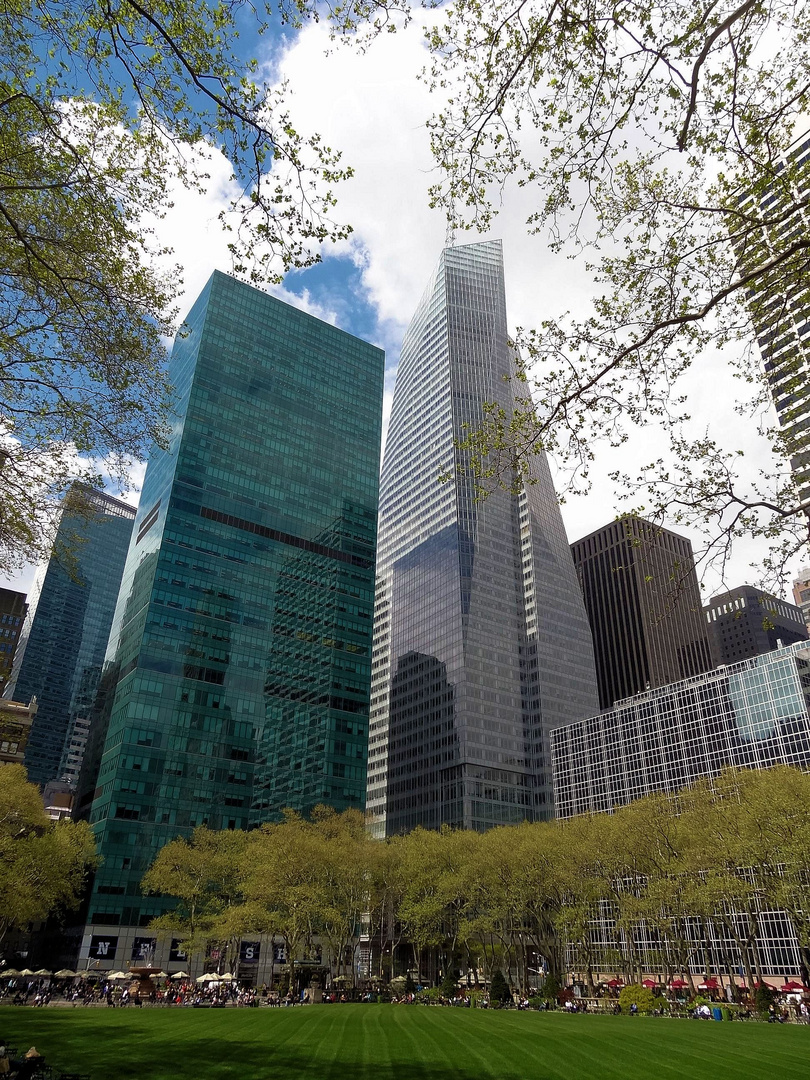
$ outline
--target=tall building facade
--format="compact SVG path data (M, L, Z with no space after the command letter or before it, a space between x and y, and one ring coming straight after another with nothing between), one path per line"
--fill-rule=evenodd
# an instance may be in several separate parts
M703 672L713 667L691 544L686 538L634 516L615 520L571 545L593 637L600 708L607 709L617 700Z
M805 624L810 632L810 569L803 569L794 581L792 587L794 603L801 611Z
M27 608L25 594L16 591L5 589L0 589L0 695L3 694L12 670L13 661Z
M363 808L364 794L384 356L381 350L217 271L196 301L174 346L169 373L177 397L170 446L151 452L80 784L80 809L89 815L104 860L95 877L81 956L96 957L103 943L105 958L118 967L144 949L144 925L167 907L164 898L142 896L139 881L162 844L203 824L213 829L239 828L278 816L286 805L306 813L316 803ZM169 950L159 942L156 963L169 963Z
M588 715L596 706L591 638L548 466L542 454L531 463L531 482L517 496L499 488L481 502L455 442L484 421L484 403L495 402L512 414L515 384L505 381L515 367L507 333L503 261L500 241L447 248L443 253L405 336L397 376L381 479L379 547L372 674L367 817L376 836L391 835L420 825L435 828L443 824L478 829L552 814L548 728Z
M805 134L775 168L759 194L749 193L740 198L740 234L732 237L742 270L773 262L777 268L746 293L748 305L764 367L800 499L810 507L810 321L810 287L804 250L790 260L786 251L797 235L810 229L810 209L807 204L807 186L810 167L810 138ZM786 287L784 279L786 269L793 269L793 275ZM763 228L753 229L750 223L755 220L763 222Z
M703 609L709 633L714 665L731 664L808 639L809 634L800 608L752 586L744 585L714 596Z
M135 516L135 508L104 493L83 488L75 495L69 492L63 504L51 554L37 569L10 679L3 696L24 701L37 697L38 708L26 746L25 761L30 781L43 785L59 777L65 743L78 718L87 718L97 690ZM81 504L78 509L72 501L76 497Z
M654 792L675 792L701 778L717 776L724 767L766 768L782 764L810 770L810 643L798 643L618 702L613 709L551 732L552 757L557 813L563 819L581 813L607 811Z

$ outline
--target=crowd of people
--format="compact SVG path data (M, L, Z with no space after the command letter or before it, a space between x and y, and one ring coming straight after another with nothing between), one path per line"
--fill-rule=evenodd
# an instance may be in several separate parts
M210 981L157 979L142 984L138 979L80 978L59 979L54 976L0 978L0 1003L39 1008L53 1004L71 1004L75 1006L103 1005L109 1008L141 1008L145 1005L209 1008L272 1006L289 1007L314 1001L330 1004L385 1001L395 1005L424 1004L466 1008L512 1007L518 1010L562 1008L568 1013L610 1012L637 1015L639 1011L635 1003L623 1009L618 999L618 989L606 992L601 999L589 999L564 990L558 1002L516 996L505 1002L492 1002L486 992L460 990L449 997L419 986L416 992L384 993L373 990L359 991L332 989L315 994L310 990L286 993L265 984L254 986L226 977L223 981L211 976ZM806 997L773 1001L764 1018L773 1023L796 1022L810 1024L810 1005ZM719 1001L698 1000L689 1005L685 1000L667 1001L666 1014L705 1019L714 1019ZM739 1009L735 1014L742 1020L757 1015L755 1008ZM656 1015L665 1011L657 1008Z

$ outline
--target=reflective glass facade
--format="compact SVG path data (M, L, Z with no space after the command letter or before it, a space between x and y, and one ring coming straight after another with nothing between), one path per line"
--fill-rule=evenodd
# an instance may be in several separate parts
M89 714L99 683L135 515L135 508L103 493L84 491L81 498L92 508L92 515L70 513L68 494L67 508L62 510L50 558L38 567L5 697L27 702L36 695L39 707L26 745L25 762L30 780L41 785L59 777L65 743L76 720Z
M653 792L678 790L702 777L716 776L725 766L759 768L782 764L810 769L810 644L799 643L627 699L611 710L551 732L552 757L557 815L563 818L586 812L606 811Z
M508 342L501 242L489 242L445 249L405 336L398 370L381 480L380 525L370 723L367 813L375 835L397 834L420 824L433 829L443 824L478 829L552 813L548 728L591 714L597 707L591 637L547 463L542 455L532 462L532 483L517 497L499 489L480 502L455 441L484 420L483 403L496 402L512 413L513 385L503 379L513 370L514 357Z
M285 805L307 812L315 803L363 807L384 356L381 350L225 275L215 272L187 318L187 333L176 341L169 370L178 401L169 448L151 453L82 777L80 803L89 814L105 860L96 877L88 916L93 927L142 927L164 908L164 900L140 895L139 880L161 844L203 823L214 829L240 828L277 816ZM134 930L115 932L118 967Z

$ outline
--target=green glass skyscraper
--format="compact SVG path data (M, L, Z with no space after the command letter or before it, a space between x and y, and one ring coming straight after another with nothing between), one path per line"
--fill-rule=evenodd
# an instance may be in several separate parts
M138 882L163 843L204 823L213 829L241 828L277 816L286 805L305 813L317 803L363 807L364 797L384 356L381 350L226 275L215 273L194 305L173 351L169 372L177 400L169 447L151 453L118 603L79 795L98 837L103 863L95 878L81 956L117 965L145 954L144 926L165 908L165 900L141 895Z

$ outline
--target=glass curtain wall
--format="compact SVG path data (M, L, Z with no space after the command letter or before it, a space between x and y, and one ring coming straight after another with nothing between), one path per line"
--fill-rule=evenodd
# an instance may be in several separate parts
M501 243L496 241L445 249L406 334L397 376L381 480L379 565L376 590L367 812L375 835L395 834L420 825L436 828L443 824L478 829L552 814L548 727L588 715L597 708L591 636L549 470L542 455L532 461L531 481L517 496L497 488L484 500L478 499L465 457L455 442L482 423L486 401L512 412L514 356L508 341Z

